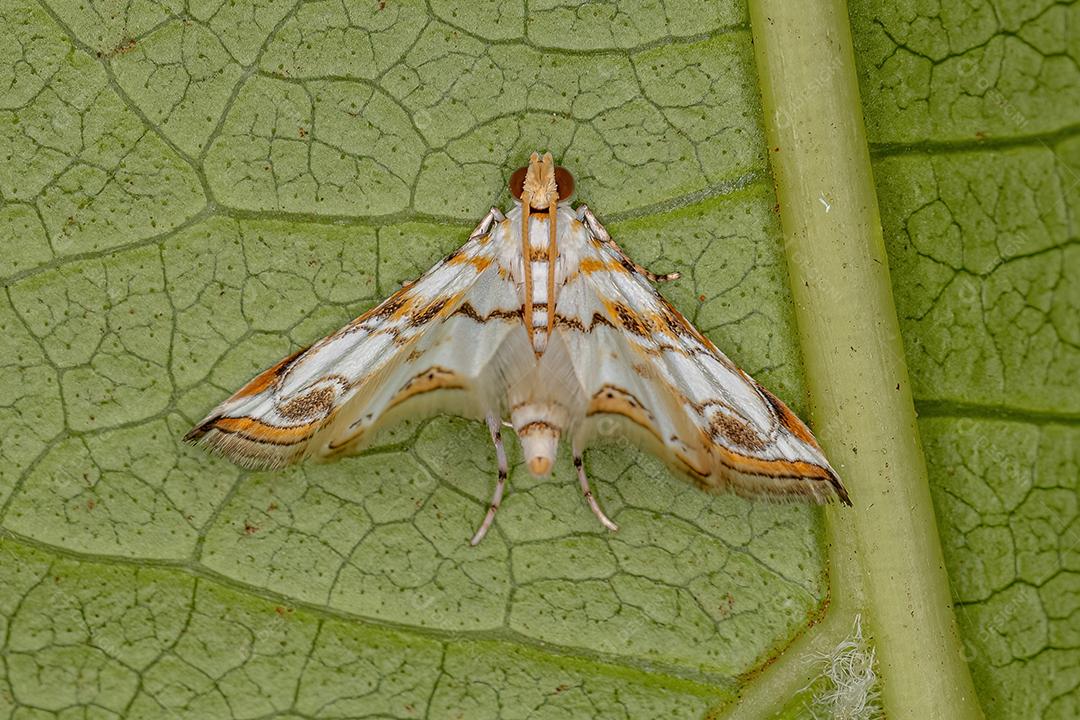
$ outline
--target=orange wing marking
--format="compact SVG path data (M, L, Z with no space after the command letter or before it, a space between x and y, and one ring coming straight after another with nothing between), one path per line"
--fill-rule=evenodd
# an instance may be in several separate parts
M281 427L268 424L254 418L246 417L233 418L229 417L221 417L211 423L209 427L228 434L236 434L252 442L286 446L300 443L308 439L323 423L324 419L314 421L291 427Z
M270 387L284 372L287 367L302 354L307 351L308 347L303 347L283 359L258 375L233 394L233 398L249 397L260 393Z

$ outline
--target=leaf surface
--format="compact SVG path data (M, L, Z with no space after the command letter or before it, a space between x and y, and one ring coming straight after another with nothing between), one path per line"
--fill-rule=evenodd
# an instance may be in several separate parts
M1076 220L1080 197L1080 146L1076 143L1078 53L1077 4L946 3L939 14L859 0L851 5L852 26L894 290L930 474L940 532L967 657L987 717L1073 718L1080 707L1080 675L1077 671L1080 606L1080 517L1077 513L1077 481L1080 476L1080 260Z
M481 425L448 418L401 425L362 456L275 473L248 473L178 442L188 426L257 371L348 321L460 244L490 205L507 205L506 177L533 149L549 149L576 175L577 192L639 263L684 276L663 292L737 363L805 415L806 391L766 148L747 15L741 3L569 3L331 2L137 3L119 11L107 2L0 0L0 94L0 274L3 278L0 414L0 623L5 628L0 709L40 718L76 712L135 717L701 717L719 710L827 611L828 569L819 510L705 496L624 441L592 449L585 462L604 507L623 529L609 536L586 509L565 456L549 480L532 480L512 447L510 491L490 536L476 549L466 545L494 485L494 453ZM1011 49L1023 25L973 34L970 48L889 49L895 20L853 3L853 21L893 279L950 569L988 715L1005 718L1023 706L1057 718L1076 702L1076 550L1060 538L1076 533L1077 306L1074 209L1078 198L1068 86L997 79L994 86L1033 119L1023 128L1010 127L992 100L970 105L971 86L919 85L889 63L977 58L968 84L1011 57L1021 78L1043 77ZM983 148L977 131L1005 138ZM1022 678L1032 691L1000 689ZM1046 30L1044 54L1059 57ZM939 30L911 31L925 43Z

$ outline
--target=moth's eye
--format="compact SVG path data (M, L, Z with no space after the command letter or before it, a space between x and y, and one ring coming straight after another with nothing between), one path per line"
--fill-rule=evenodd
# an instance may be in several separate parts
M528 169L527 167L521 167L512 174L509 181L509 189L512 195L519 200L520 200L523 193L523 188Z
M575 185L573 175L566 169L560 166L556 166L555 171L555 179L559 197L560 200L564 200L570 197L574 190Z

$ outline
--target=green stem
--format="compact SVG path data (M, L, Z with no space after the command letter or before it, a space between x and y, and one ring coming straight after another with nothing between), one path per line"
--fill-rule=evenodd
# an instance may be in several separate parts
M851 493L855 508L829 511L833 605L830 609L850 628L851 613L861 604L878 654L886 714L892 720L946 718L953 720L982 716L963 654L939 541L887 265L856 78L845 0L750 0L749 7L768 138L816 433ZM851 595L864 601L845 602Z

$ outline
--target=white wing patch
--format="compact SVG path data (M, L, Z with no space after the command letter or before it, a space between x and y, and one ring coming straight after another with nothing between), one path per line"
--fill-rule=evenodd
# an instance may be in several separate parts
M701 488L755 497L851 502L811 432L784 404L738 368L659 294L650 283L678 276L655 276L628 258L584 205L574 210L560 199L551 157L533 155L515 207L505 216L493 208L465 244L419 278L343 328L264 371L222 403L186 436L248 468L275 468L306 458L324 459L360 449L379 427L403 417L444 412L486 420L496 446L499 472L494 499L473 543L478 542L492 523L508 473L500 428L507 419L521 442L528 470L537 476L549 473L560 439L569 436L581 486L593 511L609 529L617 528L592 497L582 464L585 445L612 432L629 433Z

